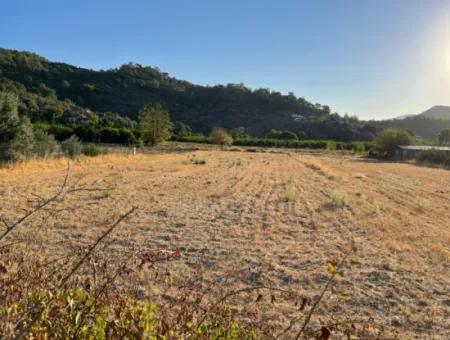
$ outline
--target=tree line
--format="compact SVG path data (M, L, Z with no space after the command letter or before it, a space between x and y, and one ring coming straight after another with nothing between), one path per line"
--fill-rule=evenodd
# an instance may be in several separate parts
M136 128L139 110L148 103L159 103L170 111L173 121L183 122L191 127L197 133L209 134L212 128L219 126L228 130L243 126L249 134L256 137L264 137L271 129L293 131L300 139L331 139L341 141L370 140L378 133L375 126L346 115L342 116L332 112L329 106L311 102L292 93L285 94L265 88L251 89L242 84L232 84L209 86L202 86L174 78L156 68L130 63L115 69L96 71L80 68L70 65L52 62L32 53L0 49L0 91L15 93L20 98L19 113L28 116L33 123L41 122L74 126L89 123L93 125L113 125L104 127L122 129L131 129Z

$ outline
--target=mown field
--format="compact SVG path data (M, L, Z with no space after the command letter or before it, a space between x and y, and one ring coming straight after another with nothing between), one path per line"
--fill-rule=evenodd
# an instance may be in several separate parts
M348 155L289 152L259 152L200 150L194 153L185 152L142 155L108 155L71 161L66 187L80 188L18 226L0 245L3 258L32 258L44 266L68 265L66 260L80 255L118 217L133 207L138 208L115 229L101 245L85 268L71 278L80 282L88 279L93 287L98 273L127 265L136 253L155 252L178 255L118 279L116 289L138 299L154 301L163 306L174 306L185 296L201 291L206 309L222 305L242 323L257 330L260 337L289 339L296 337L310 310L315 308L304 334L308 336L327 336L325 326L336 339L351 333L358 338L399 338L450 339L450 172L444 169L423 167L415 165L372 161ZM9 224L59 190L67 173L67 159L28 162L0 170L0 216ZM3 246L9 244L7 256Z

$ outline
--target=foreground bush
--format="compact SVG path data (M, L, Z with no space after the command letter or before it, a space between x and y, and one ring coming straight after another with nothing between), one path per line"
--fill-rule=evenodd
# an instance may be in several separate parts
M55 292L48 290L40 290L30 291L24 299L15 303L8 303L0 305L0 336L11 338L18 335L18 331L12 325L20 324L24 328L31 328L26 333L34 338L51 339L67 339L71 338L84 339L146 339L183 338L188 336L192 339L256 339L256 334L239 325L232 317L226 315L212 315L201 325L195 326L190 322L182 324L169 324L156 304L150 302L135 300L123 294L109 294L99 300L98 296L83 289L76 288L62 290ZM36 321L36 311L42 310L41 316Z

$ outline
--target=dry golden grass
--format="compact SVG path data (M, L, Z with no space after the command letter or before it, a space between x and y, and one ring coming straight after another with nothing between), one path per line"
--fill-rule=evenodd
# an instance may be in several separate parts
M178 281L186 280L201 268L204 278L211 281L233 269L250 268L244 280L234 282L237 288L259 284L292 289L313 297L319 293L327 276L327 262L337 263L354 241L359 251L352 258L352 264L318 309L323 318L353 315L355 319L374 318L374 335L381 324L402 337L447 338L449 329L450 200L450 171L405 164L373 162L349 157L292 153L257 153L214 151L195 151L196 157L206 160L206 164L192 164L186 161L191 154L183 153L125 156L113 155L81 159L72 163L70 181L84 184L102 183L114 189L105 194L94 194L70 197L64 204L84 213L73 215L66 213L47 221L46 227L32 235L27 235L26 225L19 230L21 236L41 240L40 246L28 250L60 256L66 251L92 242L102 225L134 205L139 207L137 214L120 228L115 237L114 258L132 244L143 244L150 249L163 248L181 250L181 260L170 264L170 270ZM49 197L61 183L67 164L66 160L30 161L0 170L0 216L12 221L33 204L32 195ZM295 309L280 302L268 305L265 317L268 324L285 327ZM145 295L156 294L159 288L149 284L147 277L134 285ZM238 309L253 301L239 301Z

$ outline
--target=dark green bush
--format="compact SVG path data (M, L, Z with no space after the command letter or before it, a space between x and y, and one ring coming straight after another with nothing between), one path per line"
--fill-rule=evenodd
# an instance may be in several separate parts
M123 128L114 128L108 127L100 130L100 134L99 141L103 143L124 144L133 144L137 143L137 138L133 133L131 129Z
M293 132L286 130L287 131L283 131L272 129L266 136L266 138L270 139L289 140L298 140L298 136Z
M427 150L422 152L421 152L418 158L419 161L423 162L427 162L437 164L441 164L446 166L450 166L450 152L446 151L438 150Z
M38 123L37 123L33 125L35 129L41 130L45 132L54 136L56 140L61 141L63 141L71 137L74 133L74 129L71 127L64 125L60 124Z
M210 142L209 140L206 136L197 134L196 135L184 136L174 136L173 135L172 140L181 142L196 143L202 143L209 144Z
M83 142L89 142L91 143L99 141L99 134L100 134L98 130L95 126L91 125L79 125L75 127L74 132Z
M87 156L94 157L99 155L103 153L103 151L98 145L94 144L88 144L90 145L85 145L82 149L82 153Z

